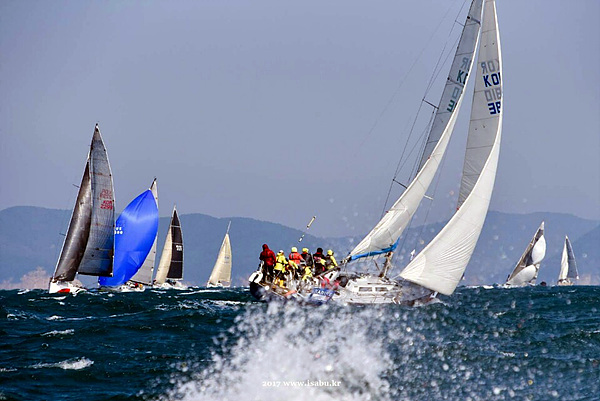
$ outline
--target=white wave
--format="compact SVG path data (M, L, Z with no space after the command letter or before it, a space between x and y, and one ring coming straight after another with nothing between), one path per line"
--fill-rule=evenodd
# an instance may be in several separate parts
M167 399L181 397L185 400L308 400L314 401L339 400L391 399L389 383L381 377L394 366L383 344L387 341L385 332L379 329L377 309L367 308L359 311L336 307L305 308L290 304L286 305L270 304L265 312L261 304L247 311L236 319L235 328L230 330L235 341L229 343L226 339L221 343L225 355L213 354L211 363L198 374L195 380L183 383ZM377 331L377 341L373 337L373 331Z
M1 368L0 366L0 372L13 372L18 370L15 368ZM1 396L1 392L0 394Z
M46 337L62 335L73 334L74 333L74 329L68 329L66 330L61 330L63 331L55 330L45 333L43 333L42 336L48 336Z
M94 364L94 361L84 357L80 358L74 358L63 361L56 363L42 363L30 366L35 369L46 368L60 368L66 370L79 370L84 369Z
M46 320L50 320L50 321L63 319L63 317L61 316L56 315L52 315L52 316L46 318Z

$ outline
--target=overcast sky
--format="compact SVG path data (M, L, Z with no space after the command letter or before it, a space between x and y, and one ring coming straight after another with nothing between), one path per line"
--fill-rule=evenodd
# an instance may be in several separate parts
M379 219L387 192L413 119L442 49L453 52L460 27L454 24L456 16L462 24L468 7L463 1L437 0L401 1L221 1L0 1L0 210L17 204L72 209L81 177L95 123L99 122L112 166L118 211L158 178L160 215L167 216L175 202L181 214L200 212L218 217L246 216L302 228L314 213L318 216L311 230L318 235L360 234L369 230ZM523 213L538 211L562 212L600 220L600 32L598 22L600 3L596 0L527 0L500 0L497 5L504 63L504 127L500 161L491 210ZM437 188L427 221L448 219L456 205L472 92L469 88ZM426 95L427 100L437 104L441 91L439 83ZM409 167L398 178L408 181ZM439 77L442 83L448 71L447 64ZM398 185L391 194L394 199L401 193ZM419 126L412 135L418 137L425 127Z

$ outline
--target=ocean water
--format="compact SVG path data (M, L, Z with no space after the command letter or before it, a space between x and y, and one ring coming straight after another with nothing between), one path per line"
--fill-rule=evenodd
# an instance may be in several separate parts
M42 291L0 291L0 399L41 400L428 400L600 400L600 287L580 287L511 289L459 288L455 294L423 307L326 305L315 308L293 304L263 304L254 301L246 289L218 290L195 288L184 291L148 291L141 293L82 293L75 296L49 295Z

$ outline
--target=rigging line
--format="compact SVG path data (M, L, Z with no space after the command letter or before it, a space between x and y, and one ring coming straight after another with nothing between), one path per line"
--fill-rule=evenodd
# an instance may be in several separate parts
M410 74L421 58L433 39L433 38L443 23L446 19L452 8L451 4L446 11L446 12L428 39L425 45L417 57L413 62L409 69L402 79L377 118L368 132L359 145L359 149L363 148L364 144L372 134L378 125L381 118L387 111L391 105Z
M463 25L459 23L458 24L457 20L462 12L462 10L467 2L467 0L464 0L462 5L457 14L454 20L454 24L453 24L443 48L439 58L434 69L434 73L431 78L427 87L424 97L427 95L432 86L440 72L443 66L445 64L448 57L447 55L444 61L440 66L440 61L441 61L447 48L448 44L456 26L457 25ZM440 71L437 71L438 67L440 68ZM449 55L451 54L451 47ZM460 38L457 40L457 43Z

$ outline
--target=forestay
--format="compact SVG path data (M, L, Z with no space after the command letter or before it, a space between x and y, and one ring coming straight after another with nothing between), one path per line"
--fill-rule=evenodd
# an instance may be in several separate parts
M484 5L482 29L477 66L477 71L470 122L468 143L471 148L480 143L489 148L481 153L467 149L464 172L468 172L469 177L477 177L470 189L464 188L464 199L459 201L459 209L440 232L408 265L400 274L402 278L437 292L448 295L452 294L462 277L480 235L488 209L494 185L501 141L502 119L502 107L501 56L499 35L494 0L486 0ZM483 163L475 162L488 153ZM497 74L497 80L492 79L491 74ZM493 73L489 66L493 64L494 68Z
M419 172L401 196L367 236L351 251L349 259L353 260L362 257L385 253L396 248L398 240L414 214L430 185L439 167L453 131L457 116L464 97L464 89L467 84L474 57L474 53L478 42L482 9L482 0L474 0L471 5L442 95L438 107L420 164Z

